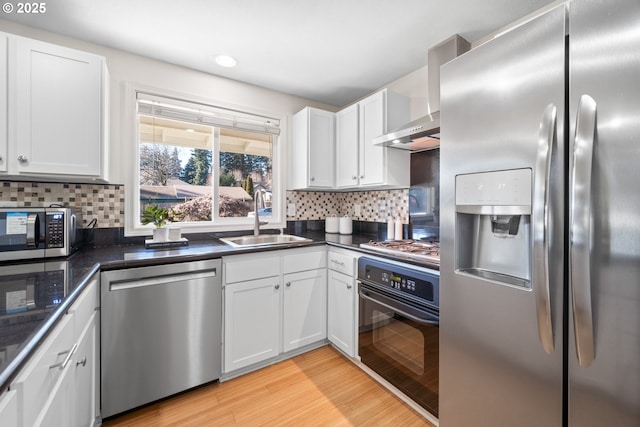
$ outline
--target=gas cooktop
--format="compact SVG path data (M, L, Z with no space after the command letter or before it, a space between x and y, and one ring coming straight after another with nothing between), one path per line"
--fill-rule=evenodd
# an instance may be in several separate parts
M360 244L361 248L397 256L409 258L414 260L423 261L439 265L440 261L440 257L439 242L433 241L407 239L407 240L372 241Z

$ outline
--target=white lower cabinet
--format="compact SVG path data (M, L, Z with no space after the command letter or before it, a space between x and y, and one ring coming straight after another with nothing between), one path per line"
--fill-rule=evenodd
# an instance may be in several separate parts
M224 310L225 314L224 339L224 372L230 372L276 356L280 353L280 335L277 330L280 323L281 304L280 299L280 280L277 276L226 285L224 289Z
M98 415L97 349L98 343L97 329L98 315L96 310L99 306L98 287L99 276L96 274L83 292L59 322L14 381L10 386L10 391L15 391L20 402L18 416L21 421L16 425L27 426L58 426L83 427L93 426Z
M349 251L331 248L328 255L328 300L327 304L328 310L327 332L328 340L348 356L355 357L357 353L357 302L356 267L358 255Z
M284 276L285 287L284 292L283 315L283 351L287 352L325 339L327 335L326 311L327 303L327 270L323 268L303 272L288 274Z
M236 255L223 258L224 296L223 373L227 374L274 358L282 354L326 339L326 247L295 248L265 253Z
M14 390L8 390L3 393L0 397L0 420L2 421L2 425L7 427L18 426L19 420L18 393Z
M98 380L100 372L98 352L99 350L98 333L99 329L99 313L95 311L86 327L79 342L71 367L74 371L74 383L75 396L73 408L73 416L71 425L76 426L93 426L95 420L99 413L99 384Z

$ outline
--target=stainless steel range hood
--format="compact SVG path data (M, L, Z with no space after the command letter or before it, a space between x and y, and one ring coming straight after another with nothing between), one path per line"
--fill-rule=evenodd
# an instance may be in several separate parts
M386 134L374 139L373 144L414 151L420 151L439 147L440 141L440 66L470 49L470 43L457 34L428 49L428 114L401 127L390 131Z

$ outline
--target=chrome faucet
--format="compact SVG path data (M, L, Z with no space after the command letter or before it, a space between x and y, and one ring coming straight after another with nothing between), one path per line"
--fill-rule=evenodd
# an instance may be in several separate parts
M260 225L264 225L268 223L268 221L260 221L259 217L258 208L259 204L258 201L258 197L261 197L261 190L257 190L254 194L254 236L258 236L259 235L259 231Z

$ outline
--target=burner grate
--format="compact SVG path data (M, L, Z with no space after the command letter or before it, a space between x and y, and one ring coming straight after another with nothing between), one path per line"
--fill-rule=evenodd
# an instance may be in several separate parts
M372 241L360 245L361 248L367 249L380 252L398 256L403 256L415 259L421 259L427 261L434 262L439 264L440 255L439 246L439 242L431 241L418 241L410 239L406 240Z

